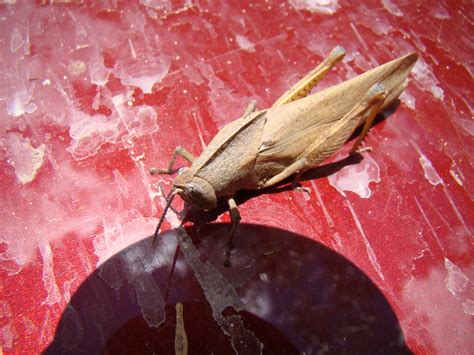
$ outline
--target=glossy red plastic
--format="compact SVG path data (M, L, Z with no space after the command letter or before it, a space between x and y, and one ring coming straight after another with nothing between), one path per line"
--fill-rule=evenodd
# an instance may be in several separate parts
M473 179L473 4L468 1L405 2L393 0L351 2L307 0L245 2L143 0L135 2L3 2L0 6L0 179L1 183L0 284L0 341L2 353L77 352L175 353L175 343L176 303L183 303L183 321L190 353L315 353L319 351L359 353L467 353L474 348ZM150 176L148 168L166 166L174 148L181 144L197 156L222 126L240 116L251 99L256 99L259 108L267 108L286 90L324 58L335 45L343 45L348 55L317 87L318 91L414 50L421 55L399 104L377 121L363 144L373 151L347 160L350 142L320 167L305 175L301 185L311 188L310 195L287 188L237 195L243 224L238 229L230 269L221 266L230 219L224 207L209 213L190 211L185 233L178 230L183 203L176 197L156 247L151 249L150 238L165 204L158 182L169 192L171 176Z

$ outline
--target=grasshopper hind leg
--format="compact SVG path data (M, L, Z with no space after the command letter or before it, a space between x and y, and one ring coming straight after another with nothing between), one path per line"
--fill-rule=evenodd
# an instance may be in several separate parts
M326 75L338 62L342 60L345 54L345 50L340 46L336 46L326 58L316 67L287 91L275 102L273 106L278 106L306 97L309 93Z

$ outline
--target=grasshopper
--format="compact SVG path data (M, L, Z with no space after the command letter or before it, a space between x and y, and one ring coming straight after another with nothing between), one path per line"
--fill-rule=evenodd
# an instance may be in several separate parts
M337 46L322 62L276 101L272 107L266 110L256 111L256 102L251 102L242 117L226 125L219 131L199 157L195 156L183 147L176 148L166 169L151 169L151 173L163 173L170 174L174 171L173 166L178 155L190 162L191 166L180 170L175 179L164 210L154 234L153 243L155 242L165 216L175 196L179 195L192 207L205 210L216 208L218 198L226 198L232 222L227 245L225 263L228 266L233 236L241 218L234 197L235 191L262 189L276 184L294 175L295 186L302 173L318 165L341 147L359 126L363 125L362 131L349 153L355 154L377 114L399 96L406 86L406 79L418 57L416 51L382 65L349 80L309 96L308 94L317 84L345 54L344 48Z

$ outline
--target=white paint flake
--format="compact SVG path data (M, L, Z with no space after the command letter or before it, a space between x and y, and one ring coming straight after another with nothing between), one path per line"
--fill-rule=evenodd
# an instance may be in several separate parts
M372 182L380 182L380 170L378 165L370 155L364 155L364 159L358 164L346 166L330 176L328 178L329 183L335 188L344 196L346 196L345 191L350 191L357 194L362 198L369 198L371 195L371 191L369 185Z
M383 0L381 1L383 6L387 11L393 15L398 17L402 17L403 16L403 12L390 0Z
M450 261L449 259L445 258L445 263L444 263L446 271L447 271L447 275L445 279L445 283L447 290L455 296L465 288L468 282L468 278L466 276L459 267Z
M424 171L424 175L427 180L433 185L435 186L443 183L442 179L434 168L431 162L425 155L421 154L419 160L422 167Z
M405 89L399 97L402 102L409 108L413 110L417 109L416 108L416 101L414 97L406 91Z
M26 90L22 90L16 92L7 99L7 113L11 116L18 117L24 114L36 112L37 107L35 103L31 102L32 98L31 94L29 94Z
M45 144L42 144L35 149L31 144L29 138L24 138L21 134L15 133L9 133L6 138L2 139L0 142L6 152L7 162L14 168L16 176L22 184L26 184L32 182L40 169L44 163Z
M428 65L424 60L424 59L420 57L414 66L412 72L416 83L419 84L420 88L424 90L430 91L434 97L440 100L444 99L444 91L438 85L438 81L435 77L431 69Z
M335 13L339 9L339 5L337 0L290 0L289 2L295 9L302 10L307 10L307 11L319 13L331 15Z
M410 142L414 149L416 150L420 157L419 156L419 161L422 168L423 169L425 178L433 185L435 186L439 184L444 184L443 180L441 178L437 172L434 168L430 160L423 153L415 141L411 140L410 141Z
M119 62L117 62L114 68L114 74L119 78L120 78L123 85L129 85L138 87L146 94L150 94L155 83L161 82L164 77L168 74L171 64L170 60L164 58L156 59L136 60L132 57L129 59L125 58L121 58Z
M474 301L470 299L468 299L461 305L463 305L463 309L464 313L468 314L469 315L474 315Z
M236 41L239 47L244 50L250 52L255 52L255 45L249 39L244 36L240 35L236 35Z
M43 263L43 270L42 275L44 288L45 288L47 292L47 296L44 303L51 306L61 301L61 295L55 278L54 271L53 255L50 244L47 242L43 242L39 244L40 253L42 257Z

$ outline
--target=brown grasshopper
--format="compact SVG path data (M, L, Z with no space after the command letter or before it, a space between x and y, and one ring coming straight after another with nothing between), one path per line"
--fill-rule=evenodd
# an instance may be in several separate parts
M293 175L295 186L303 172L315 167L341 147L359 126L364 126L349 154L354 154L368 131L376 115L400 95L406 85L406 79L418 57L415 52L386 63L356 77L317 93L307 96L312 89L345 54L344 48L337 46L327 58L276 101L270 109L255 111L255 102L251 103L242 117L228 124L219 131L199 157L195 157L183 147L178 146L175 150L167 169L151 169L152 173L172 173L177 154L193 164L181 170L175 180L165 208L154 234L153 243L155 242L165 215L175 195L179 195L191 206L200 209L209 210L216 207L218 197L227 199L232 222L226 254L225 265L229 262L232 239L241 218L233 195L239 190L255 190L272 186Z

